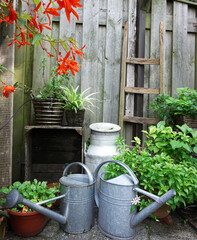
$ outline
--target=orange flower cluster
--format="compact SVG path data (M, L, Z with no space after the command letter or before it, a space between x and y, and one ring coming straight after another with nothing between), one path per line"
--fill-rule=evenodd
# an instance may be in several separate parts
M70 15L71 13L75 15L77 19L79 19L78 15L74 8L81 7L80 0L50 0L47 6L43 1L39 1L39 2L35 8L31 7L28 0L24 0L28 7L29 13L21 16L13 9L13 0L3 0L0 4L0 23L5 22L11 24L15 23L18 34L15 33L13 42L7 45L17 44L18 49L22 46L27 45L31 45L27 39L33 40L33 44L38 43L47 54L50 57L55 57L54 55L50 53L45 46L45 42L50 42L52 49L54 49L56 53L56 57L58 64L57 74L67 73L69 69L74 76L79 69L79 65L76 60L75 56L76 54L82 59L83 54L81 51L85 46L79 50L72 41L55 41L54 39L46 38L42 33L44 27L51 31L51 21L50 14L54 17L60 15L59 11L63 9L65 10L65 13L68 20L70 23ZM48 17L48 23L41 23L38 12L40 12ZM57 42L62 46L66 53L65 58L60 51ZM25 25L24 22L28 22Z
M0 84L0 90L3 89L2 94L4 97L8 98L10 93L12 93L16 91L17 89L16 88L12 86L8 86L3 82L1 80L2 84L1 86Z

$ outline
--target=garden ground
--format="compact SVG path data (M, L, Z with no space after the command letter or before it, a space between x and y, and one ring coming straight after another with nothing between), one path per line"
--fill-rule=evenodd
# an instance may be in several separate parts
M168 225L164 222L156 222L152 219L148 218L138 225L136 229L136 236L132 239L137 240L170 240L168 239L177 240L197 240L197 231L193 228L186 222L175 212L171 215L173 220L173 225ZM89 232L77 235L67 234L61 230L58 223L52 220L50 220L42 232L38 235L34 237L30 238L21 238L17 236L12 232L8 231L5 237L5 240L20 240L24 239L29 240L67 240L65 239L72 240L110 240L102 234L99 229L96 220L94 227Z

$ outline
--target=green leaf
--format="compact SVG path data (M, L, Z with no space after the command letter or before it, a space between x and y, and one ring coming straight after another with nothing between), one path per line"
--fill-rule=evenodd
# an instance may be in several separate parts
M182 143L178 142L180 141L172 140L170 143L170 144L172 147L174 149L182 147Z
M32 42L33 45L37 43L42 39L46 36L45 35L37 33L37 34L34 35L34 38Z

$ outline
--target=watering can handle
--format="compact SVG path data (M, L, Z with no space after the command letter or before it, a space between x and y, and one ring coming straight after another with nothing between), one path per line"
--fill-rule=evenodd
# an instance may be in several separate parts
M130 168L124 163L117 160L108 160L104 162L97 166L97 167L94 173L94 179L97 180L97 176L99 171L101 167L107 163L115 163L120 165L127 170L127 171L131 177L133 181L134 184L137 185L138 185L139 182L136 176ZM99 207L99 200L97 190L97 184L95 184L95 200L98 207Z
M70 167L74 165L79 165L84 168L88 176L89 180L89 184L92 184L94 182L93 179L92 173L90 171L85 164L84 164L80 162L74 162L70 164L64 169L63 173L63 177L64 176L68 174L67 172Z

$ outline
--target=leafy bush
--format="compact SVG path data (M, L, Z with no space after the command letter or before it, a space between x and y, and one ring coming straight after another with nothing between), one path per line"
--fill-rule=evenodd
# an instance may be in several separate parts
M145 132L148 138L145 142L145 148L141 149L140 146L140 140L135 137L135 146L131 151L124 143L124 139L119 138L117 142L119 151L122 152L119 155L114 157L114 159L121 161L128 165L134 172L139 180L139 184L141 188L154 194L161 196L169 190L174 189L177 195L166 203L171 206L173 210L182 205L194 203L197 199L197 166L196 159L189 154L195 149L196 139L196 132L186 126L179 127L180 131L178 132L174 132L171 127L166 127L164 122L159 122L156 128L154 125L149 128L149 132ZM105 169L106 172L105 179L116 177L123 173L128 173L121 167L111 162ZM142 196L140 207L143 208L147 206L151 200L147 200L145 196Z
M190 117L197 117L197 91L186 87L187 88L178 88L177 90L177 94L175 97L171 97L167 95L162 94L155 98L151 104L151 106L156 115L162 120L166 120L168 124L173 125L174 123L174 115L184 115Z
M7 195L11 190L16 189L18 190L22 197L27 199L35 203L43 201L55 197L55 194L59 192L59 188L55 186L51 188L47 188L47 182L45 181L41 182L36 179L33 179L35 180L31 183L30 181L26 181L22 183L18 181L13 183L9 188L5 187L2 187L0 190L1 193L3 193ZM16 207L11 209L11 210L19 212L28 211L33 211L22 204L18 204ZM48 202L50 203L46 203L47 208L48 207L51 207L53 202ZM1 202L5 204L6 199L4 198L5 199L1 199Z

